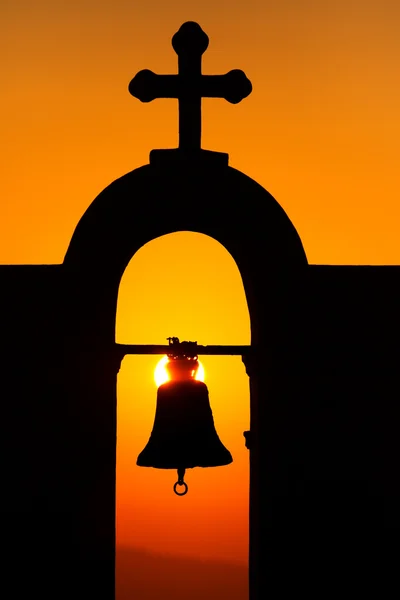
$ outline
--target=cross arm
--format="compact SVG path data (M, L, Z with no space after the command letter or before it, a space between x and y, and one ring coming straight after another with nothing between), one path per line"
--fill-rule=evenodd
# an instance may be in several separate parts
M160 75L146 69L138 72L129 85L129 90L130 94L141 101L146 103L158 98L179 98L185 95L193 95L201 97L214 98L222 98L233 104L238 103L249 95L252 90L252 84L243 71L236 69L229 72L223 75L201 75L197 77L189 78L184 78L177 75Z
M201 96L208 98L222 98L233 104L236 104L240 102L250 94L252 90L252 85L250 81L242 70L234 69L223 75L202 75L201 92Z

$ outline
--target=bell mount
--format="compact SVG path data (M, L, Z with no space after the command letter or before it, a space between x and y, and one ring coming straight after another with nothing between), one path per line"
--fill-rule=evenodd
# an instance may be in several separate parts
M125 344L114 344L121 360L127 355L167 355L173 357L182 357L194 358L200 355L241 356L243 359L248 357L252 350L252 346L248 345L210 345L206 346L197 344L197 341L193 342L186 341L180 342L178 337L171 337L167 338L169 345L149 345L143 344L139 345Z

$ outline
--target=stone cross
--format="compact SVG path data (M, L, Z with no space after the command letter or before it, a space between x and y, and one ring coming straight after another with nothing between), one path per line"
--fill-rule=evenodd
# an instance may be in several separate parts
M208 46L209 38L196 22L185 22L172 39L172 45L178 56L178 75L158 75L147 69L138 72L129 85L129 92L143 102L149 102L158 98L177 98L179 105L179 149L186 151L201 150L201 101L202 97L213 98L223 98L231 103L236 104L249 95L252 90L252 85L242 70L233 70L223 75L203 75L201 71L201 58Z

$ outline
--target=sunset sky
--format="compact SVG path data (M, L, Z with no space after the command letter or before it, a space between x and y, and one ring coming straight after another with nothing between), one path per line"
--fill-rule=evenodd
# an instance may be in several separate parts
M2 0L0 8L2 92L0 242L1 264L61 263L78 220L98 193L113 180L148 162L150 149L178 146L177 101L160 99L145 105L128 94L128 83L140 69L148 68L159 73L176 73L177 61L170 39L184 21L196 20L211 39L203 60L203 73L216 74L242 68L253 84L253 93L237 106L215 98L203 101L203 148L229 152L230 164L256 180L278 200L299 232L310 264L400 264L400 166L400 5L398 0L256 0L236 1L138 0ZM249 425L248 380L240 358L203 358L218 433L235 458L231 466L188 473L189 494L183 499L172 495L175 473L135 467L136 456L148 440L154 416L156 389L152 375L158 357L132 357L124 359L118 382L117 544L166 553L243 563L247 561L248 457L242 434ZM249 344L250 324L240 275L231 257L219 243L202 235L185 232L164 237L145 245L130 262L121 283L117 320L118 343L163 343L168 335L208 344Z

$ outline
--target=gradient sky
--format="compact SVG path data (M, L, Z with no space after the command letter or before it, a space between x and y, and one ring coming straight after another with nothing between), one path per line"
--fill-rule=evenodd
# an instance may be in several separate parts
M331 2L312 0L249 0L245 2L199 1L58 0L3 0L0 7L2 91L2 152L0 257L3 263L61 262L75 226L92 199L111 181L147 161L150 149L175 146L177 142L177 103L173 100L158 100L145 106L128 94L126 85L139 69L148 68L161 73L176 73L177 61L169 40L184 20L197 20L210 37L210 46L203 59L204 72L222 73L234 68L243 68L253 83L253 94L237 107L222 100L205 99L203 111L203 147L229 152L231 165L242 170L267 188L285 209L301 235L310 263L400 264L397 221L399 213L400 82L398 72L400 57L400 6L397 0L338 0Z
M161 99L145 105L130 96L126 87L136 72L146 67L160 73L176 73L177 61L170 39L184 21L197 20L211 40L203 59L204 73L224 73L234 68L242 68L253 83L253 94L237 106L215 98L203 101L203 148L229 152L230 164L254 178L272 194L284 208L300 234L310 263L343 264L400 264L399 218L400 212L399 142L400 138L400 5L398 0L278 0L214 1L42 0L3 0L0 7L2 94L1 154L0 259L2 263L61 263L75 227L91 201L109 182L147 162L150 149L177 146L177 101ZM248 382L239 358L204 358L217 429L236 459L232 466L189 474L190 493L183 500L172 496L173 473L139 469L133 463L149 437L154 411L156 389L152 379L155 357L125 358L119 377L118 448L118 542L157 550L242 562L246 560L248 457L241 438L249 417ZM202 343L245 344L249 342L248 314L239 273L229 254L216 242L198 234L180 233L157 240L142 248L128 266L121 284L117 323L117 341L131 343L162 343L170 334ZM177 262L167 259L179 250L183 258ZM184 291L185 307L176 301Z
M153 425L156 402L156 386L153 378L154 368L160 357L133 356L124 358L118 380L117 540L122 545L135 545L150 551L159 550L169 554L242 563L248 560L248 525L249 455L244 443L243 432L249 428L249 383L241 357L200 357L204 366L216 428L221 440L233 454L234 463L220 468L187 470L186 478L190 492L183 498L177 497L171 489L177 478L175 471L140 468L135 465L137 456L147 443ZM141 248L127 267L120 288L117 321L117 340L121 343L167 343L165 338L170 335L207 344L250 344L250 325L246 300L240 275L235 263L223 246L208 236L186 232L160 237Z

